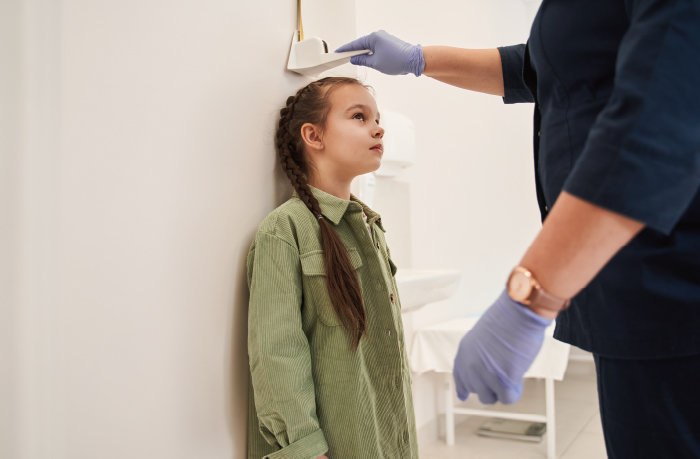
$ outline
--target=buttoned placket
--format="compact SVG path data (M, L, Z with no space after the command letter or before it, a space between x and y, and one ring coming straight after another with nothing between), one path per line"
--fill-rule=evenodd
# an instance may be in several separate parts
M369 222L368 219L367 215L366 215L363 210L362 214L362 218L366 228L369 233L371 239L373 244L378 248L379 244L376 240L372 226Z
M375 224L378 217L368 218L363 209L361 214L364 226L365 226L376 251L374 251L377 263L383 266L387 263L385 256L381 249L382 247L376 234L377 230ZM398 351L400 354L402 342L400 330L396 330L386 329L386 337L398 347ZM389 289L389 300L392 307L392 314L397 313L394 307L398 306L397 296L393 291L393 284ZM381 280L375 280L375 286L379 292L384 290L387 286L383 275ZM393 382L394 389L400 387L401 374L404 369L402 364L398 375ZM396 337L392 339L394 332Z
M375 236L376 232L375 224L376 220L376 217L374 217L370 220L365 220L372 239L373 244L377 251L381 253L381 245L378 238ZM363 218L368 219L367 218L363 211Z
M382 251L382 246L377 235L378 230L376 224L377 217L369 218L363 211L362 216L375 249L376 261L382 266L388 265L387 254ZM404 374L408 370L407 363L402 359L400 359L401 363L391 374L387 382L396 398L394 402L403 405L403 398L402 391L398 390L402 387ZM391 313L400 315L398 296L395 292L395 287L392 282L386 285L387 280L382 276L382 281L376 280L377 288L382 289L388 287L389 299L391 307ZM403 351L403 335L399 329L387 329L385 332L386 337L400 356ZM405 451L409 444L409 435L408 431L399 429L398 442L397 448L401 451Z

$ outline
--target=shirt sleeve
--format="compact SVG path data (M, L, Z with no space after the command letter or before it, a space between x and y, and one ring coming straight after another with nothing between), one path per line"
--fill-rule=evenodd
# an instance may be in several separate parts
M302 328L301 311L302 297L301 266L297 249L278 237L270 234L259 232L248 255L247 267L250 292L248 326L248 347L254 400L261 432L267 442L281 449L265 458L305 459L313 458L326 453L328 449L327 442L317 420L309 343Z
M583 151L564 186L564 190L587 201L642 222L655 230L669 234L696 194L700 185L700 71L700 2L677 0L627 0L630 23L618 49L613 90L607 104L592 127Z
M504 85L504 95L503 99L504 103L509 104L535 101L533 93L527 84L525 76L526 67L525 66L527 49L525 44L497 47L501 58L502 70Z

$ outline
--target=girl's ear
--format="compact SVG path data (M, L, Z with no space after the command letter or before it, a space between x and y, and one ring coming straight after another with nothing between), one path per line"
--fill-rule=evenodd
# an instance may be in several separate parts
M315 150L319 150L323 149L322 133L321 129L317 126L313 124L309 123L304 123L301 128L301 136L307 148Z

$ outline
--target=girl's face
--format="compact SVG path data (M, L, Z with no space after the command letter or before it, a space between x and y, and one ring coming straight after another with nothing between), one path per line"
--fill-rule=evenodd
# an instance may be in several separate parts
M351 179L359 175L377 170L380 166L383 153L383 147L382 138L385 130L379 126L379 115L376 103L373 97L366 88L360 85L348 84L335 89L330 96L330 108L321 137L323 146L323 153L317 158L318 162L323 162L324 169L339 178L346 179Z

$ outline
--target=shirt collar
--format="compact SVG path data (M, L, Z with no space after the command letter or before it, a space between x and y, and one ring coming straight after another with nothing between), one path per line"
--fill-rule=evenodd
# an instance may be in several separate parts
M370 225L376 222L380 229L385 232L381 222L381 216L353 195L350 196L350 200L345 200L328 193L309 185L309 188L314 196L318 200L322 215L337 226L347 211L354 212L362 211L367 217L367 223ZM299 198L298 194L294 189L293 196ZM355 202L358 205L350 205Z

